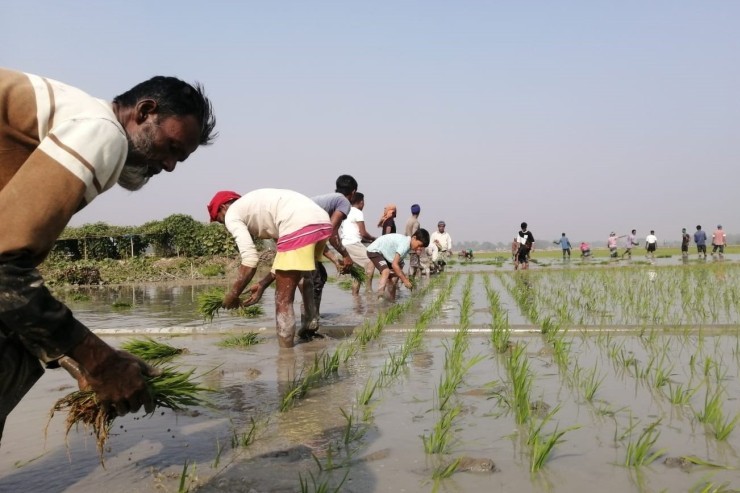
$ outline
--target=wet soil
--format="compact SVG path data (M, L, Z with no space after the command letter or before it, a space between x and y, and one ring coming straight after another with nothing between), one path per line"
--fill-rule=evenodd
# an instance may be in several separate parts
M377 389L367 409L356 402L367 382L376 380L390 356L401 348L423 309L441 293L437 287L415 300L400 320L384 328L380 337L359 350L332 376L315 385L286 412L279 411L282 398L318 354L331 353L349 342L362 325L392 305L369 296L354 297L334 284L327 285L322 308L322 332L328 336L281 351L275 340L272 292L264 296L265 315L255 320L224 315L206 324L196 314L197 295L209 285L105 287L85 291L86 300L67 299L77 316L114 346L143 333L189 351L173 360L184 368L194 367L202 382L216 391L208 395L211 405L182 412L158 411L151 417L128 416L115 420L102 467L90 432L78 429L65 438L62 417L55 418L44 433L52 403L72 389L72 380L61 370L48 371L8 419L0 453L0 492L177 492L185 469L183 483L194 492L289 492L318 490L324 482L346 492L433 491L435 471L460 458L456 473L438 484L439 491L540 491L553 492L596 491L685 491L704 485L740 487L736 471L704 465L684 465L681 457L698 457L704 462L739 468L740 431L736 430L725 440L717 440L709 427L697 419L718 371L725 391L721 406L730 419L738 410L740 366L738 327L730 323L656 332L649 340L644 332L612 331L604 327L574 329L567 335L568 363L559 362L551 344L526 317L490 269L473 264L451 269L444 276L448 281L456 271L461 274L439 316L430 322L421 344L395 379ZM524 344L533 382L530 407L537 421L552 413L552 417L543 427L545 434L568 428L541 471L531 474L526 425L517 425L506 398L511 387L504 354L497 353L490 342L491 315L483 281L485 277L499 293L514 330L512 344ZM453 399L462 408L451 429L452 439L446 454L425 454L422 437L429 437L440 417L435 401L451 341L460 326L461 291L469 274L473 279L468 358L482 357L466 374ZM656 449L666 449L658 461L639 468L624 467L626 449L650 423L660 421ZM654 386L655 370L661 357L671 383L698 389L686 406L670 403L667 386ZM217 345L227 334L256 330L264 342L245 349L226 349ZM604 378L591 401L584 399L583 374L591 369ZM123 310L112 307L115 300L129 300L131 307ZM408 300L408 291L401 290L398 304Z

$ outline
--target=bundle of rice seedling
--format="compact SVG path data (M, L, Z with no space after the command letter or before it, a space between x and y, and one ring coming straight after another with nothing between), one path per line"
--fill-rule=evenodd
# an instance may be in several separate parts
M165 361L179 354L187 352L185 348L178 348L155 340L150 337L143 339L134 339L127 342L122 345L122 349L146 361Z
M222 347L232 348L235 347L245 347L257 344L261 342L257 332L251 331L246 333L232 336L228 337L221 341L218 345Z
M102 464L104 447L108 439L112 424L117 415L113 410L106 406L101 405L95 392L91 390L79 390L71 393L57 401L51 411L49 421L57 411L67 411L66 424L66 436L73 426L81 424L86 427L91 426L95 436L98 450ZM204 405L205 401L199 397L199 393L211 390L200 386L192 380L194 369L184 372L180 372L170 366L159 367L161 374L149 379L149 385L154 401L155 407L162 407L174 410L181 410L188 406Z
M338 283L339 288L344 290L348 290L352 289L352 285L353 281L351 279L343 278L345 279L341 279Z
M237 308L234 312L240 316L247 318L255 318L260 316L264 314L264 311L261 305L249 305L251 306L241 307Z
M365 270L356 264L351 265L349 273L353 280L357 281L361 284L365 283L367 276Z
M216 316L221 308L225 293L222 289L214 289L203 293L198 296L198 310L205 320L209 322L213 320L214 316Z
M225 296L225 291L217 288L203 293L198 297L198 311L203 316L206 321L211 322L222 307L222 303ZM239 307L230 311L235 315L250 318L258 317L264 313L263 308L259 305L251 305L246 307Z

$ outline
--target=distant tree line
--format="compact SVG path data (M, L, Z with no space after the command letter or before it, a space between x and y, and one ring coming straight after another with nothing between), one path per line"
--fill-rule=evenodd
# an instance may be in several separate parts
M161 257L185 256L189 257L234 255L237 251L235 243L230 233L219 223L205 224L194 219L190 215L174 214L162 220L148 222L140 226L113 226L103 222L88 224L78 227L67 227L57 241L51 253L51 257L79 260L125 259L149 254ZM261 240L255 240L257 246L260 250L262 245Z

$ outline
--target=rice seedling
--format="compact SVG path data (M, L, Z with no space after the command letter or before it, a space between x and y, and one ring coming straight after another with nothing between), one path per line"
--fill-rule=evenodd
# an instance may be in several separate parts
M248 318L256 318L264 314L264 310L262 306L258 304L253 305L240 307L232 311L232 313L241 317Z
M72 427L81 424L86 427L90 426L95 436L97 446L102 462L104 446L107 442L113 422L117 416L115 410L100 403L95 392L91 390L77 390L58 400L51 410L49 420L59 411L67 411L66 423L66 434L68 435ZM182 410L188 407L204 405L205 401L198 394L211 390L197 384L193 378L194 369L182 372L171 366L161 366L159 375L150 378L148 383L155 407Z
M179 348L157 341L150 337L142 339L133 339L122 344L121 349L130 353L146 361L158 361L162 362L170 359L177 355L187 352L185 348Z
M450 446L451 437L452 423L462 410L461 404L454 405L456 406L446 408L441 413L440 419L436 422L429 436L423 434L422 439L424 445L424 449L427 454L445 454Z
M557 425L554 431L546 436L542 436L542 426L549 421L558 408L556 408L537 424L532 423L527 443L530 445L530 472L536 472L542 468L547 461L555 446L556 445L563 442L562 438L564 434L571 430L579 428L576 426L572 426L564 430L559 430Z
M111 305L114 310L123 310L130 309L132 308L132 304L130 302L120 301L115 301Z
M668 399L672 404L680 406L685 406L689 404L691 399L699 389L699 387L691 388L682 384L673 384L672 382L668 382Z
M219 347L230 348L242 348L252 346L260 343L262 340L257 332L251 331L246 333L229 336L218 343Z
M280 407L279 405L280 412L285 412L291 408L297 400L304 396L308 390L308 386L306 384L306 380L297 374L289 384L287 389L281 398Z
M342 487L346 480L350 471L348 468L339 484L335 486L331 486L331 477L321 480L321 473L316 477L309 470L309 476L311 480L311 483L300 474L299 475L299 485L301 493L337 493L342 491Z
M718 388L710 397L710 389L708 386L705 393L704 405L703 410L695 413L698 420L703 423L710 424L722 419L722 406L721 402L723 397L723 392L721 388Z
M216 288L200 294L197 299L198 307L198 311L206 322L211 322L216 315L217 316L222 307L222 305L226 292L222 289ZM231 311L234 315L250 318L261 316L264 312L260 305L252 305L245 307L239 307Z
M321 374L322 378L327 378L331 375L336 375L338 372L341 354L340 350L336 350L330 356L327 352L322 352L321 363L322 363Z
M221 456L223 451L223 447L221 445L218 437L216 437L216 455L213 462L212 467L211 465L212 469L217 469L220 463Z
M205 320L209 322L212 321L222 307L224 296L224 291L221 289L213 289L203 293L198 296L198 310Z
M432 475L432 479L436 481L439 480L449 478L456 471L459 464L460 464L461 458L459 457L445 465L442 465L434 469Z
M737 490L729 487L730 483L726 482L719 484L713 482L705 479L702 479L696 484L691 487L689 491L691 493L736 493Z
M584 398L589 402L593 401L595 394L607 376L600 376L597 367L595 367L588 371L584 377L579 383L582 390Z
M178 493L189 493L190 487L196 478L196 464L192 464L192 468L190 468L191 465L187 459L183 466L178 487Z
M636 441L630 440L627 446L626 458L624 465L628 467L638 467L650 464L666 453L666 449L653 450L655 445L661 433L657 430L660 420L652 423L643 430Z
M353 280L351 279L346 279L346 278L338 281L337 286L341 289L347 291L351 290L353 285Z
M354 264L350 267L349 274L353 280L361 285L365 283L367 279L367 275L364 269L357 265L358 264Z
M258 428L258 424L253 417L250 417L250 425L248 429L244 432L240 433L235 430L233 432L231 440L231 445L233 449L238 448L247 448L256 440Z
M736 414L734 418L730 419L728 418L726 419L722 416L717 419L712 425L714 435L717 440L722 441L726 440L732 432L737 424L737 423L740 418L740 414Z
M340 411L346 422L342 435L343 442L346 449L350 443L361 439L365 434L367 430L366 426L362 425L357 425L353 414L345 412L341 407Z
M529 370L529 365L526 357L524 345L517 345L512 349L511 354L507 361L507 369L511 380L512 394L511 404L513 405L517 424L521 424L527 422L530 416L530 395L532 384L532 377Z

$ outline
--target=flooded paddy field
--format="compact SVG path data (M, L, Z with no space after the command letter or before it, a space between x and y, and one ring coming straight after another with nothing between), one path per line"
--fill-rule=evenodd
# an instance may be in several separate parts
M404 289L394 304L365 295L354 297L336 283L327 284L322 302L322 332L328 337L280 350L274 335L274 305L271 291L263 298L264 315L252 320L223 314L208 324L197 315L197 295L214 286L184 284L89 288L59 292L80 318L114 347L145 335L189 351L172 361L184 369L195 368L201 383L215 391L206 395L210 405L179 412L157 410L151 417L131 416L116 419L101 463L93 436L81 429L64 436L64 416L56 416L45 431L53 402L73 390L74 381L61 370L49 370L8 418L0 456L0 492L147 492L442 491L649 492L740 490L740 431L736 429L740 408L740 264L729 260L722 263L621 265L617 268L537 268L525 273L480 263L454 265L446 274L422 280L413 295ZM256 330L263 342L241 349L218 346L225 336Z

